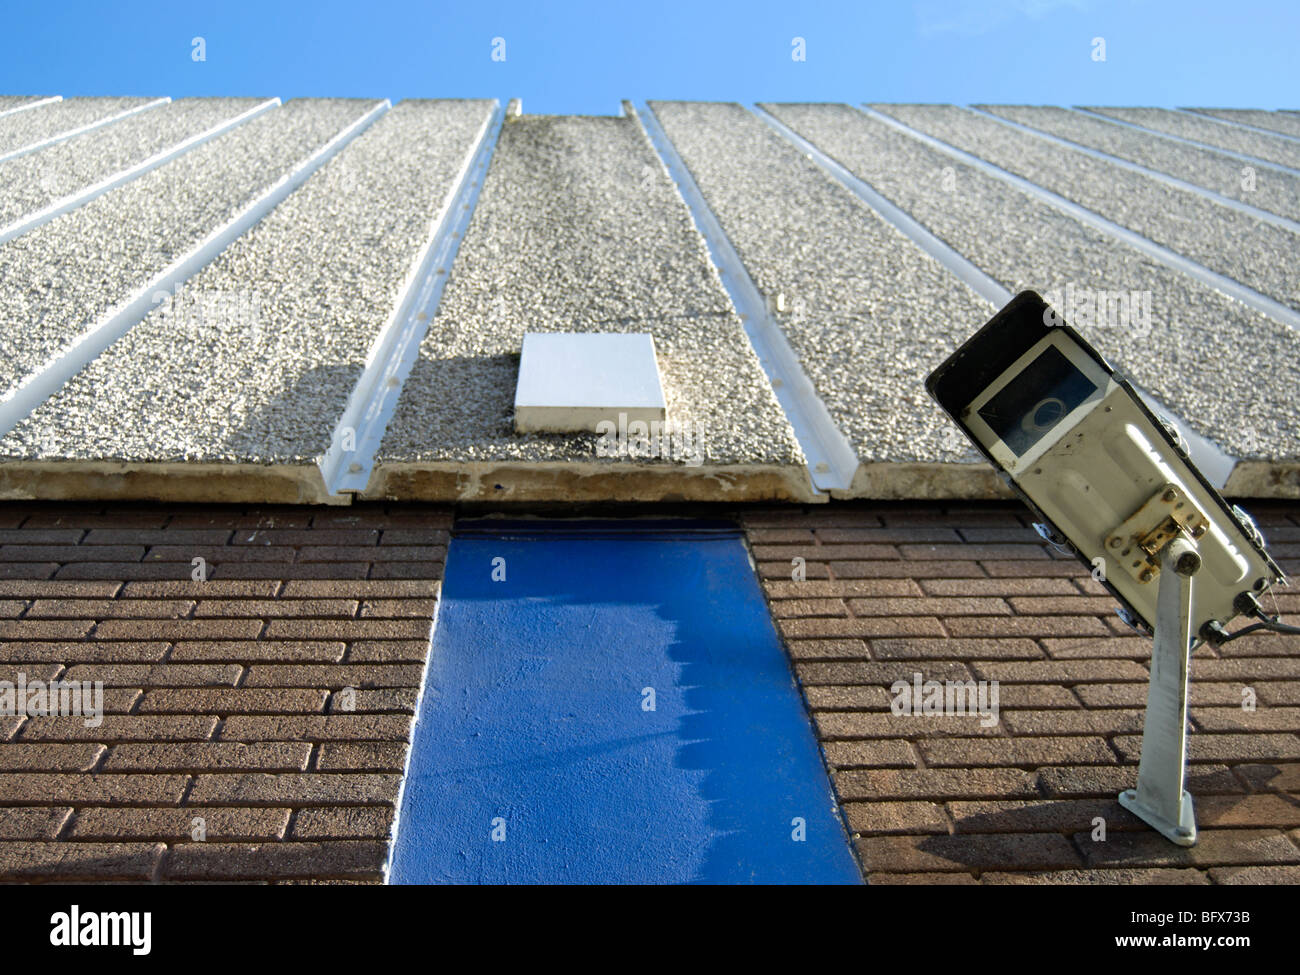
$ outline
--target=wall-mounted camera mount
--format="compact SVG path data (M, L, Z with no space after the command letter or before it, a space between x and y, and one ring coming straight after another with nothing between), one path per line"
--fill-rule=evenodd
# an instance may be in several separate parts
M1018 295L926 379L930 394L1034 512L1042 536L1073 551L1120 604L1121 618L1155 637L1137 790L1123 792L1119 801L1178 845L1194 844L1196 833L1191 797L1183 789L1185 776L1188 660L1191 650L1202 641L1218 644L1259 629L1300 632L1262 614L1257 599L1272 586L1287 582L1250 517L1227 502L1190 460L1186 445L1166 421L1156 416L1122 376L1033 291ZM1230 634L1225 624L1245 612L1263 621Z

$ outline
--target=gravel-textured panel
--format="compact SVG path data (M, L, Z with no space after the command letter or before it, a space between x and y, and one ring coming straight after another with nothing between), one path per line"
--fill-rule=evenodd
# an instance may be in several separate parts
M1158 108L1100 107L1088 106L1090 110L1159 131L1256 157L1293 168L1300 168L1300 145L1287 140L1229 125L1225 125L1210 118Z
M992 307L744 108L730 104L654 103L654 110L761 292L782 302L774 313L821 398L863 462L961 461L973 458L963 441L948 434L951 426L926 394L924 376L991 315Z
M215 229L223 225L295 165L374 104L357 100L297 100L260 116L53 221L0 247L0 346L14 350L0 362L0 392L7 389L38 368L112 308L122 302Z
M1300 308L1300 277L1295 274L1294 257L1300 250L1300 236L1214 202L1197 193L1176 188L1152 178L1060 146L955 106L874 106L909 125L1027 179L1181 254L1294 308Z
M1196 108L1195 112L1226 120L1264 128L1293 137L1300 137L1300 116L1286 112L1277 112L1255 109L1210 109Z
M526 331L648 332L654 336L670 419L701 426L704 464L790 464L802 461L796 442L685 207L634 118L526 117L506 123L472 220L436 316L382 446L381 461L595 460L595 435L515 435L511 422L521 340Z
M990 105L981 107L1005 118L1174 176L1222 195L1300 221L1300 176L1266 169L1247 173L1243 162L1210 150L1179 143L1062 108Z
M1295 420L1295 391L1300 388L1300 336L1295 331L1149 259L1000 180L984 174L846 106L828 105L770 106L776 116L832 156L1010 290L1063 291L1068 283L1079 289L1151 292L1152 309L1150 329L1113 322L1089 326L1074 322L1105 356L1199 431L1236 456L1278 459L1300 457L1300 429ZM981 322L966 322L963 337Z
M44 100L47 96L19 95L6 95L0 97L0 113L27 103Z
M102 120L154 100L149 98L86 97L67 99L0 119L0 154L25 147ZM0 111L10 107L0 101Z
M0 227L145 160L168 147L207 130L262 103L263 99L235 98L181 99L47 148L0 164Z
M236 307L231 315L195 323L155 310L0 442L0 456L151 461L305 462L324 453L377 332L388 318L403 281L491 106L483 101L406 101L384 116L187 284L186 294L246 296L252 306Z

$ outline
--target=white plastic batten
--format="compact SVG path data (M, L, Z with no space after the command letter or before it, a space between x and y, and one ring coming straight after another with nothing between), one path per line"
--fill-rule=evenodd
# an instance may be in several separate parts
M43 98L35 99L29 102L18 105L6 110L0 111L0 118L4 118L21 112L51 104L57 103L63 101L63 96L57 95Z
M846 188L970 288L997 308L1004 306L1013 296L1009 290L873 188L811 142L787 126L760 106L756 106L756 115L841 183Z
M1260 135L1271 136L1289 142L1300 144L1300 137L1254 125L1253 124L1206 114L1202 112L1184 108L1172 108L1172 112L1250 131Z
M874 189L810 142L760 108L759 116L811 157L928 254L998 309L1002 307L1013 297L1009 290ZM1147 391L1139 389L1139 393L1153 411L1168 418L1184 436L1191 456L1220 487L1224 483L1237 461L1192 428Z
M881 196L885 207L879 211L903 232L999 309L1011 299L1010 291L944 242ZM1192 427L1188 422L1130 379L1131 384L1153 412L1168 419L1181 433L1188 446L1189 456L1219 488L1225 483L1237 460ZM931 138L868 108L861 108L864 113L883 122L892 122L905 133L926 140ZM933 147L948 151L961 161L968 161L960 151L934 140ZM880 194L850 173L849 178L856 180L876 198ZM899 219L895 219L890 210L899 213ZM834 167L844 168L832 160Z
M742 321L743 327L807 460L810 478L818 493L849 489L859 465L857 455L821 400L730 241L649 105L643 102L637 105L635 115L678 189L698 232L703 236L722 283Z
M1079 106L1065 108L1065 110L1114 125L1135 130L1153 138L1165 140L1201 150L1211 152L1240 161L1254 167L1300 176L1300 170L1254 156L1154 129L1132 122Z
M80 207L115 188L139 177L246 122L280 105L279 97L266 101L241 114L226 120L206 131L195 135L103 180L55 202L41 210L23 217L0 230L0 245L55 219L63 214Z
M153 108L172 102L170 96L165 96L73 129L68 130L34 143L0 154L0 164L8 161L52 146L112 124Z
M366 489L380 444L439 304L463 235L471 219L504 117L498 102L494 103L446 196L442 208L432 221L427 241L412 264L394 311L373 341L362 372L337 423L327 452L317 461L326 487L332 494L361 493ZM351 451L343 448L348 441L354 443Z
M147 316L156 304L155 298L159 293L171 292L215 259L232 243L260 221L321 167L391 107L385 99L277 181L229 221L215 230L124 301L113 308L43 366L0 398L0 436L4 436L34 410L62 388L67 382L109 346Z
M1229 278L1059 195L970 153L952 146L893 118L864 105L859 110L938 151L957 159L981 171L1011 184L1039 200L1069 215L1091 227L1115 238L1153 259L1214 289L1258 312L1300 331L1300 312L1241 283Z
M1171 175L1016 121L1004 118L986 110L973 106L967 106L965 110L1061 147L1158 181L1176 189L1193 193L1208 199L1215 203L1295 234L1300 234L1300 223L1291 219L1251 205Z

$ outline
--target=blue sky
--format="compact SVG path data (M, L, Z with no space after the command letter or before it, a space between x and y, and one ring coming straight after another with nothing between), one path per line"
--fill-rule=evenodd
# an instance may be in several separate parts
M1294 46L1300 34L1300 3L1290 0L905 0L846 3L678 0L648 3L606 2L364 2L153 3L100 1L61 4L7 2L0 44L0 93L339 96L523 98L526 112L617 114L621 98L728 100L924 101L1184 105L1300 108L1300 69ZM206 61L193 60L193 38L204 38ZM505 60L493 60L494 38L503 38ZM805 60L792 59L796 38L804 38ZM1105 61L1093 60L1097 37L1105 40Z

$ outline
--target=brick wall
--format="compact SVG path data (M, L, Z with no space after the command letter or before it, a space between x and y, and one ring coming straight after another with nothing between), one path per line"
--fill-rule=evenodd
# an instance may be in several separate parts
M1300 637L1269 635L1243 638L1217 652L1204 647L1193 656L1189 787L1196 801L1201 840L1190 851L1176 848L1117 805L1116 794L1135 785L1151 645L1116 618L1114 603L1079 564L1040 542L1021 506L840 505L750 512L744 523L773 610L803 688L868 881L881 883L1126 882L1193 883L1300 882ZM999 681L1001 721L986 729L977 717L893 715L889 685L919 672L925 678ZM1250 504L1284 569L1300 576L1300 508ZM1275 604L1292 622L1300 611L1300 594L1285 590ZM794 558L805 559L806 582L792 581ZM1106 841L1092 840L1096 817L1105 820ZM1258 700L1253 713L1241 708L1247 686Z
M381 880L445 555L450 514L446 509L363 505L345 509L0 505L0 679L103 681L105 718L97 728L78 717L0 717L0 880ZM207 581L192 581L195 558L205 559ZM206 840L193 841L196 817L204 820Z

